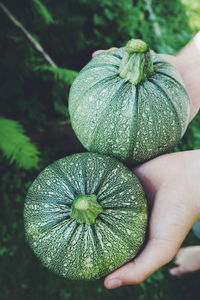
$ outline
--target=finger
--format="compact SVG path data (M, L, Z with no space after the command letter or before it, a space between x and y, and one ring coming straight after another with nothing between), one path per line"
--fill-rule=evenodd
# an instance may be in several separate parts
M112 273L106 277L104 283L106 288L110 289L118 287L122 285L137 284L142 282L150 275L162 266L167 263L173 258L175 254L175 250L171 250L174 249L169 241L162 240L152 239L147 244L143 251L135 260L128 263Z
M112 47L108 49L107 48L106 52L112 51L118 49L117 47Z
M96 57L95 56L104 52L109 52L114 50L118 48L115 47L110 48L105 50L101 49L103 50L98 50L92 53L92 57Z
M175 193L174 188L169 194L169 190L168 186L164 186L156 195L156 200L151 215L149 227L149 241L140 255L132 262L130 262L106 277L105 282L105 286L108 288L114 288L121 285L136 284L143 282L146 278L162 266L169 262L174 257L186 235L193 224L190 217L191 213L189 209L178 205L178 208L173 202L175 198L178 204L181 203L183 191L176 186L178 194ZM185 219L189 222L184 223ZM185 227L181 225L185 223ZM115 281L111 280L115 279Z
M174 262L175 264L179 265L181 261L182 256L183 252L182 249L183 248L179 249L178 253L176 255Z
M92 53L92 57L94 57L99 54L105 52L105 50L96 50L96 51Z
M169 273L174 276L176 276L184 274L185 272L183 268L180 267L182 266L179 266L175 267L171 269L170 269Z

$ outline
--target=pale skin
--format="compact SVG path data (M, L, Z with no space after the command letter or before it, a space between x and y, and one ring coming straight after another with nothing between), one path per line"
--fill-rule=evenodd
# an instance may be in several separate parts
M106 277L104 283L106 288L110 289L125 285L134 284L138 284L142 282L155 271L170 261L175 257L175 263L178 265L170 270L171 275L177 275L200 270L200 246L189 247L180 249L182 243L195 222L200 219L200 150L193 150L162 155L145 163L134 169L134 173L137 175L143 186L149 202L151 212L149 226L148 240L142 252L132 261L126 264L113 272ZM161 56L172 64L177 68L181 75L191 100L190 122L199 110L200 104L200 31L187 46L184 48L175 56L161 54ZM99 50L93 53L93 56L97 55L103 51L110 51L116 48L112 48L107 50Z

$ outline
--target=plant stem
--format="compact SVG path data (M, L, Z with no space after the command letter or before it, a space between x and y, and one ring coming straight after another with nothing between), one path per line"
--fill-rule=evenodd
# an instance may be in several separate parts
M122 60L121 61L120 65L119 70L120 77L130 82L135 85L139 84L141 81L145 80L154 73L152 60L148 45L143 41L138 39L130 39L125 47L125 53Z
M94 224L96 219L98 216L103 210L102 206L97 202L97 198L96 195L78 195L74 200L72 204L72 211L70 216L74 219L80 224L85 223L89 225L90 225Z
M1 2L0 3L0 7L10 20L13 24L21 30L28 40L32 43L34 47L44 58L50 65L55 67L57 66L56 64L51 58L45 51L41 45L33 36L23 25L20 21L16 19L16 18L5 5Z
M160 27L157 21L156 20L156 16L153 10L152 5L152 1L150 0L144 0L144 1L146 4L146 8L149 14L149 18L152 22L153 28L157 37L160 38L161 38L162 34L161 28Z

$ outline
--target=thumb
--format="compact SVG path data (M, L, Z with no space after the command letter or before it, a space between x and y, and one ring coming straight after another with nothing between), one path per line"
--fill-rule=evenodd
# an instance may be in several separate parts
M146 246L142 252L137 258L118 269L106 277L104 283L106 288L110 289L118 287L122 285L137 284L142 282L150 275L162 266L170 261L175 255L177 251L177 247L173 247L173 243L171 241L162 239L155 239L151 238L148 242Z

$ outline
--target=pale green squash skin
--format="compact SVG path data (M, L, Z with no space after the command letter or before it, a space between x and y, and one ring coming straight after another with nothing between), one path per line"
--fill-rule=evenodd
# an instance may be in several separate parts
M147 206L143 190L135 175L126 167L121 163L114 159L103 155L91 153L81 153L72 155L59 160L53 163L40 173L29 189L25 203L24 214L26 236L32 249L45 266L54 272L65 277L72 279L96 279L109 273L134 257L138 252L144 241L147 222ZM75 197L80 194L84 195L92 194L96 194L98 202L103 208L103 212L97 217L94 224L90 225L85 224L80 224L69 216L71 212L71 205Z
M125 48L120 48L116 50L96 55L81 71L71 87L69 98L69 110L72 126L77 136L85 148L90 151L106 154L116 157L123 160L130 160L136 163L143 162L149 159L167 151L179 141L185 132L188 123L190 102L189 98L179 74L172 65L165 61L153 51L150 51L153 64L154 73L146 79L135 85L120 77L119 68L121 61L125 54Z

